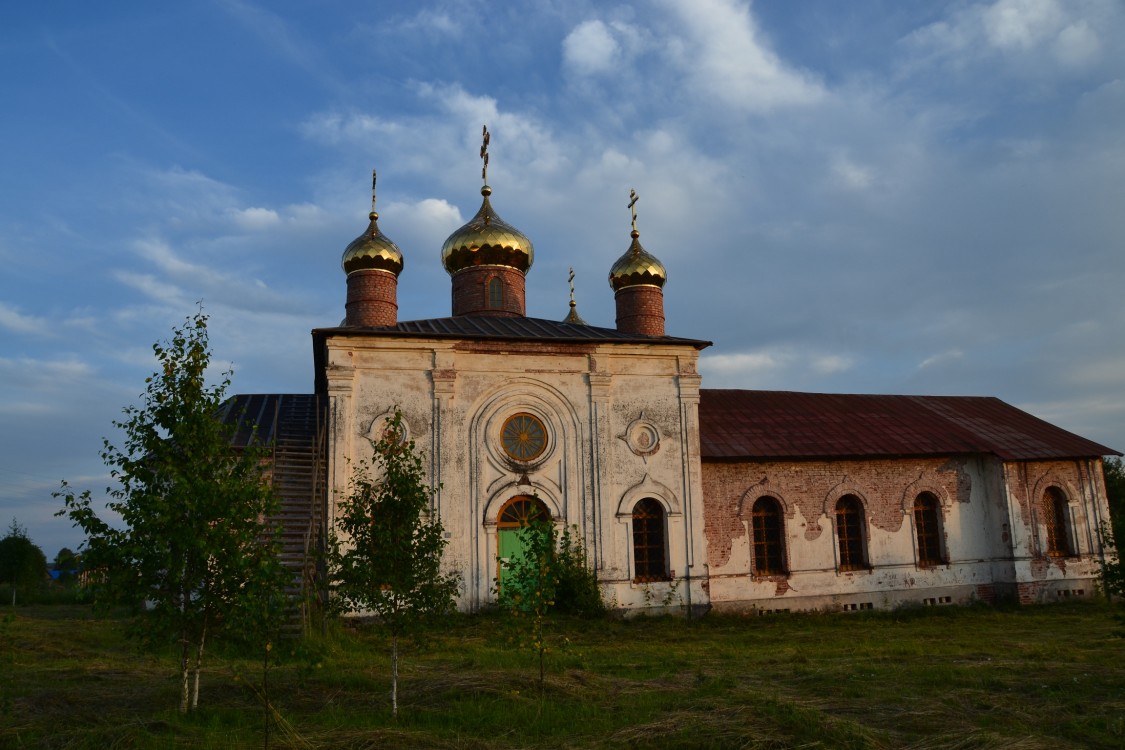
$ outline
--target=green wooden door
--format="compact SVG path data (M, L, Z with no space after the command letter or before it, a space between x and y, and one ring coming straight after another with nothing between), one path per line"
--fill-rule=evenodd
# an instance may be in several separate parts
M507 502L501 511L497 520L497 590L503 587L506 572L511 561L521 556L524 546L520 531L534 519L550 520L550 515L543 503L533 496L516 496Z
M498 571L498 588L502 588L508 569L510 561L520 556L523 550L523 544L519 528L500 528L498 532L498 556L499 560Z

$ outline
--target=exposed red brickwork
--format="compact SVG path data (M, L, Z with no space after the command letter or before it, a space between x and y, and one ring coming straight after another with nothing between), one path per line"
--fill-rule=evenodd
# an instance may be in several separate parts
M665 320L662 289L655 286L640 285L622 288L615 293L616 309L616 327L618 331L656 336L665 336Z
M964 469L957 461L940 458L820 461L703 462L704 531L708 544L710 566L717 569L728 563L734 538L744 537L754 499L766 494L778 498L785 509L788 537L796 531L787 525L795 521L798 507L807 525L803 537L811 541L832 529L831 515L825 516L826 502L831 513L838 495L857 494L864 504L865 529L872 525L888 532L898 532L906 518L903 498L917 487L936 488L947 498L968 501L969 486Z
M1039 582L1022 582L1018 584L1018 595L1020 604L1031 604L1038 603L1042 597L1043 585Z
M976 598L983 603L994 604L996 603L996 592L994 584L981 584L976 587Z
M392 273L381 270L367 269L351 272L347 278L347 296L345 325L350 326L379 327L397 325L397 277Z
M525 275L517 269L503 266L474 266L457 272L452 278L452 312L453 316L470 315L526 316L525 294ZM489 285L492 278L500 279L502 289L502 298L498 307L493 306L489 291Z

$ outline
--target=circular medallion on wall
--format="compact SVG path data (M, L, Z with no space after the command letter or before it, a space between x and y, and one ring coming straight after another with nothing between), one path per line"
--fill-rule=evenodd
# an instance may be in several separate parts
M660 446L660 434L656 426L651 422L647 420L642 412L639 418L633 421L626 429L625 433L621 436L632 453L642 457L647 457L656 453Z
M385 439L399 446L406 444L410 439L409 428L405 418L401 419L396 432L393 425L394 411L389 411L375 418L364 436L373 443L377 443Z
M527 413L517 413L508 418L504 423L501 429L501 444L506 455L515 461L530 462L540 457L547 448L547 431L545 425L536 417Z

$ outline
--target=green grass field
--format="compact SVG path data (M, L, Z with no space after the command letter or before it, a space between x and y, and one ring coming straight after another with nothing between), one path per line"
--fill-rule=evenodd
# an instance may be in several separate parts
M122 636L124 622L96 617L83 607L16 608L14 620L0 628L0 748L262 748L269 719L271 748L574 748L663 747L700 748L1125 748L1125 642L1107 604L1076 603L1018 609L950 608L841 615L782 615L754 618L708 617L695 621L668 618L558 622L542 696L534 655L516 646L512 623L497 616L457 617L405 646L400 697L403 712L397 724L390 718L388 644L374 633L344 629L304 646L304 655L289 655L268 675L275 716L268 717L256 692L262 674L257 660L219 651L210 655L197 714L180 718L174 656L141 654Z

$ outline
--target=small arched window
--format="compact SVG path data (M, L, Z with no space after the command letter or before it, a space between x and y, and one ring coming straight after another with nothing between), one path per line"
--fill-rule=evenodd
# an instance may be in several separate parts
M1075 552L1071 543L1069 528L1069 504L1065 494L1058 487L1049 487L1044 494L1041 506L1047 532L1047 555L1060 557L1073 556Z
M488 282L488 307L492 309L502 309L504 305L504 291L503 284L500 278L496 277L492 277Z
M769 496L764 496L757 499L752 508L753 558L753 571L756 576L787 575L783 537L784 525L781 507L777 499Z
M638 583L665 580L669 578L666 560L665 525L665 512L660 503L651 498L644 498L634 506L632 514L632 525L635 579Z
M927 492L919 495L914 502L913 508L918 552L918 563L922 566L932 566L944 564L945 560L942 554L942 536L940 506L938 499L932 494Z
M863 505L855 495L845 495L838 500L835 511L839 556L839 567L841 571L868 569L864 535Z

